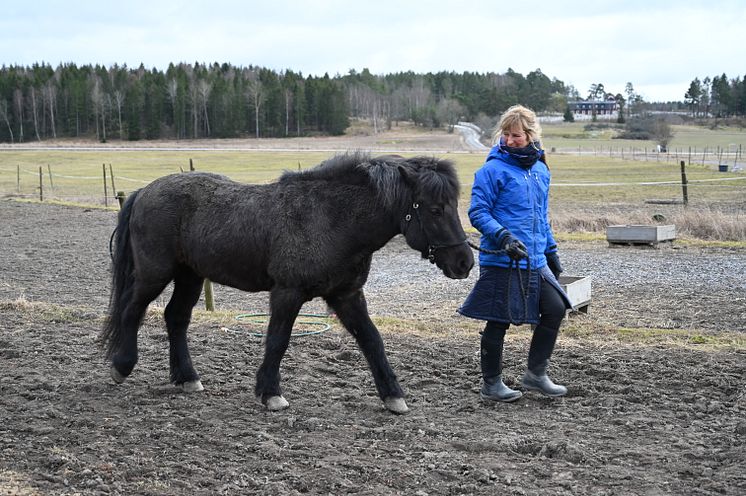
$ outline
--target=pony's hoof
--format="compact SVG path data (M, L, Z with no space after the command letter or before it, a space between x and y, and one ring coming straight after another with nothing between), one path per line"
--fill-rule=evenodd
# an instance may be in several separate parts
M267 398L265 406L270 411L279 411L288 408L289 404L287 400L282 396L272 396Z
M408 412L409 410L403 398L388 397L384 400L384 404L387 409L393 413L398 414L403 414Z
M128 377L123 375L112 365L110 369L110 375L114 382L118 384L122 384L127 378Z
M203 391L204 387L199 379L198 380L185 382L179 385L177 385L183 392L188 393Z

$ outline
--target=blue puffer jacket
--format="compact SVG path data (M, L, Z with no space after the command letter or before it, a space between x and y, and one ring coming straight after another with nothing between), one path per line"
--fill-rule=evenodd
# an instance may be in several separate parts
M471 205L468 213L472 225L482 234L480 247L497 251L501 240L508 232L525 244L528 249L531 269L539 269L547 264L545 253L556 251L557 247L548 220L548 196L550 180L550 171L541 159L528 169L524 168L498 144L492 148L485 163L475 174L472 190ZM497 255L480 252L479 265L490 266L509 267L511 262L506 254ZM521 268L527 268L525 258L521 263Z

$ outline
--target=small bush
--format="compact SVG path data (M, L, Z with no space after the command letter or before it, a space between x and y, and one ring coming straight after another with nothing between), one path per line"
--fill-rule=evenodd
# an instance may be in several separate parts
M575 121L574 116L568 105L568 108L567 106L563 115L563 121L566 122L573 122Z
M673 137L673 133L671 127L664 118L658 118L651 116L647 116L639 118L631 119L626 122L625 130L613 138L620 139L643 140L652 140L663 146L667 145Z

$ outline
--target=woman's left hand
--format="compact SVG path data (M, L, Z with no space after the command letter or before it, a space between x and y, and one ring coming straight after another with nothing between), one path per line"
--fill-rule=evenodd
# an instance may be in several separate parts
M548 253L545 254L548 266L552 273L554 274L555 278L559 279L560 275L563 271L558 254L556 251Z

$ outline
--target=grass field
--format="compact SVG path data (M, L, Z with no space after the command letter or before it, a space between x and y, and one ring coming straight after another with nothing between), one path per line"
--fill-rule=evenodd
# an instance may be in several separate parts
M681 168L676 162L611 158L603 154L576 154L571 152L550 154L549 161L553 175L551 195L553 222L557 231L599 231L611 223L647 223L653 215L663 215L667 219L675 219L694 237L735 241L746 241L746 176L741 172L719 172L716 165L693 161L686 168L690 206L649 204L650 200L676 201L682 199ZM110 208L116 208L109 169L113 170L116 190L128 193L161 176L189 169L190 158L196 170L221 173L241 182L260 184L276 180L283 171L309 168L334 155L330 152L307 151L213 150L208 151L143 149L139 150L8 150L0 150L0 198L19 198L39 200L39 171L41 167L44 199L94 206L104 205L103 167L106 163L108 203ZM462 185L461 207L464 215L469 203L473 174L484 162L484 153L455 153L438 154L442 158L449 158L456 164ZM562 125L565 132L587 136L581 124ZM721 143L731 140L730 134L715 133ZM548 126L550 134L561 127ZM407 157L415 152L400 152ZM712 230L712 223L717 223L719 228Z
M585 126L590 122L575 122L573 123L551 123L543 124L544 144L547 149L554 147L559 150L605 150L607 155L610 147L615 154L620 154L622 149L653 150L658 143L648 140L632 140L612 139L615 132L611 129L603 129L586 131ZM676 151L683 155L688 153L690 148L700 159L705 147L708 151L708 159L716 157L709 155L715 153L719 149L723 149L732 154L740 149L746 154L746 129L727 127L714 130L706 127L687 125L672 125L673 138L669 144L669 149L672 153ZM730 159L732 164L732 156L728 155Z
M38 198L39 190L39 167L41 167L45 198L75 201L97 205L103 203L103 165L106 164L108 193L112 197L111 180L109 175L110 165L114 175L116 189L127 193L139 188L161 176L190 170L190 159L196 170L224 174L237 181L256 184L269 182L277 178L283 171L310 167L329 157L329 153L318 152L210 151L169 151L155 150L121 151L110 150L94 151L4 151L0 152L0 196L13 195ZM20 188L18 182L20 167Z
M103 176L102 165L106 163L107 177L110 163L117 190L132 191L161 176L189 169L190 159L197 170L224 174L237 181L258 184L273 181L284 171L309 168L334 155L328 152L220 151L169 151L153 150L131 151L4 151L0 152L0 196L38 197L40 166L45 198L88 200L92 204L103 203ZM553 154L549 160L553 176L552 199L558 202L637 202L652 198L681 198L681 171L678 165L662 162L623 160L601 156L574 156L570 154ZM746 191L746 180L722 181L727 178L746 178L740 173L720 173L711 166L694 163L686 168L691 200L724 202L738 200ZM456 162L463 188L463 200L468 200L474 171L482 165L484 158L481 154L452 153L440 155ZM111 195L110 177L106 185ZM674 184L639 184L669 182ZM20 167L20 187L17 179Z

